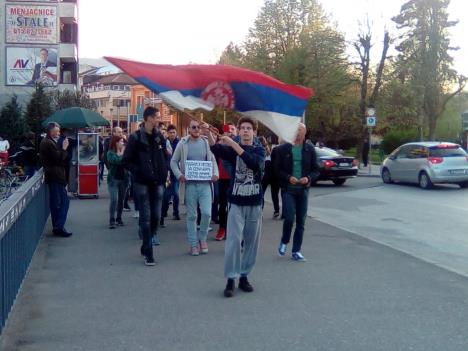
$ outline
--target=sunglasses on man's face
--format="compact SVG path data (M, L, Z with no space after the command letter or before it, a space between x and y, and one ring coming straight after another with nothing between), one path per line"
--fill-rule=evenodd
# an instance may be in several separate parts
M194 129L199 129L201 128L197 125L198 126L193 125L192 127L191 125L191 129L196 130Z

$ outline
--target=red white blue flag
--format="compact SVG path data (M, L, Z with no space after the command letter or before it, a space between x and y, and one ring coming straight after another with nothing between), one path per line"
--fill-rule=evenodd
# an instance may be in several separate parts
M164 100L182 110L186 109L193 110L199 108L210 110L215 106L236 110L242 114L253 117L265 125L284 140L292 142L308 102L313 93L311 89L299 86L286 84L265 74L238 67L226 65L162 65L145 63L110 57L104 57L111 63L116 66L146 87L159 95Z

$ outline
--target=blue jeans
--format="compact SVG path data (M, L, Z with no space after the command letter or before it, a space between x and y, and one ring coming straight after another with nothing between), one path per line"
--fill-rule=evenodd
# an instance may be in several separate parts
M69 200L66 189L65 185L58 183L52 182L48 184L49 188L49 200L51 216L52 223L53 229L62 230L64 229L65 224L67 217L69 206Z
M299 252L301 249L303 238L305 220L307 215L308 201L308 188L296 188L290 187L282 189L282 195L283 215L284 217L281 243L288 244L290 240L294 219L296 222L296 226L294 234L292 252Z
M139 210L139 230L142 236L142 247L141 252L148 257L153 257L153 249L151 241L153 236L157 231L160 218L162 201L163 197L164 189L163 185L150 185L134 182L134 195L138 202Z
M178 216L179 214L179 181L173 177L171 175L171 181L170 186L166 188L164 192L164 196L162 208L162 214L164 217L167 216L168 211L169 207L169 202L172 196L173 200L173 216Z
M116 219L121 221L123 208L124 199L127 187L127 182L123 180L118 180L112 179L112 180L108 178L108 190L110 195L109 216L110 221L114 221Z
M207 182L187 182L185 189L185 200L187 211L187 236L189 244L192 247L197 246L199 241L206 241L208 233L208 229L211 218L211 209L212 197L211 184ZM197 205L199 205L201 213L201 218L199 234L197 236Z

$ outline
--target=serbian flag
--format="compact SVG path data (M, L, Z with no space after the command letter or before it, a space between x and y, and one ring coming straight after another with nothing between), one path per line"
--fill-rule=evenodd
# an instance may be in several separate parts
M265 74L238 67L226 65L166 65L152 64L111 57L104 58L149 89L158 94L165 101L177 108L192 110L200 108L210 110L217 106L238 111L239 113L253 117L265 125L284 140L292 142L302 118L309 99L313 93L311 89L303 87L286 84Z

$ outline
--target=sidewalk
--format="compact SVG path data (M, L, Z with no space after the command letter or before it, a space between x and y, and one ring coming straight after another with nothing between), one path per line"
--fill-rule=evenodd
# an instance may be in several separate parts
M358 176L363 177L380 177L380 173L381 165L379 164L372 164L371 166L369 163L367 167L364 167L364 165L361 165L358 171Z
M0 343L1 351L57 351L84 350L88 351L179 350L222 351L263 350L298 350L356 351L369 350L466 351L468 347L466 328L468 324L468 283L467 279L383 246L308 218L302 253L309 259L306 263L293 262L289 257L278 257L276 252L281 230L281 221L271 219L272 209L267 205L264 211L264 226L257 265L250 278L255 290L251 295L238 291L232 299L223 298L223 242L213 242L214 230L209 237L209 255L189 257L185 238L184 215L181 221L166 220L168 227L161 230L161 245L155 249L157 263L155 267L145 267L139 251L136 220L125 213L126 227L107 230L108 197L104 194L97 200L72 200L68 227L75 234L67 239L50 236L48 228L35 257Z

